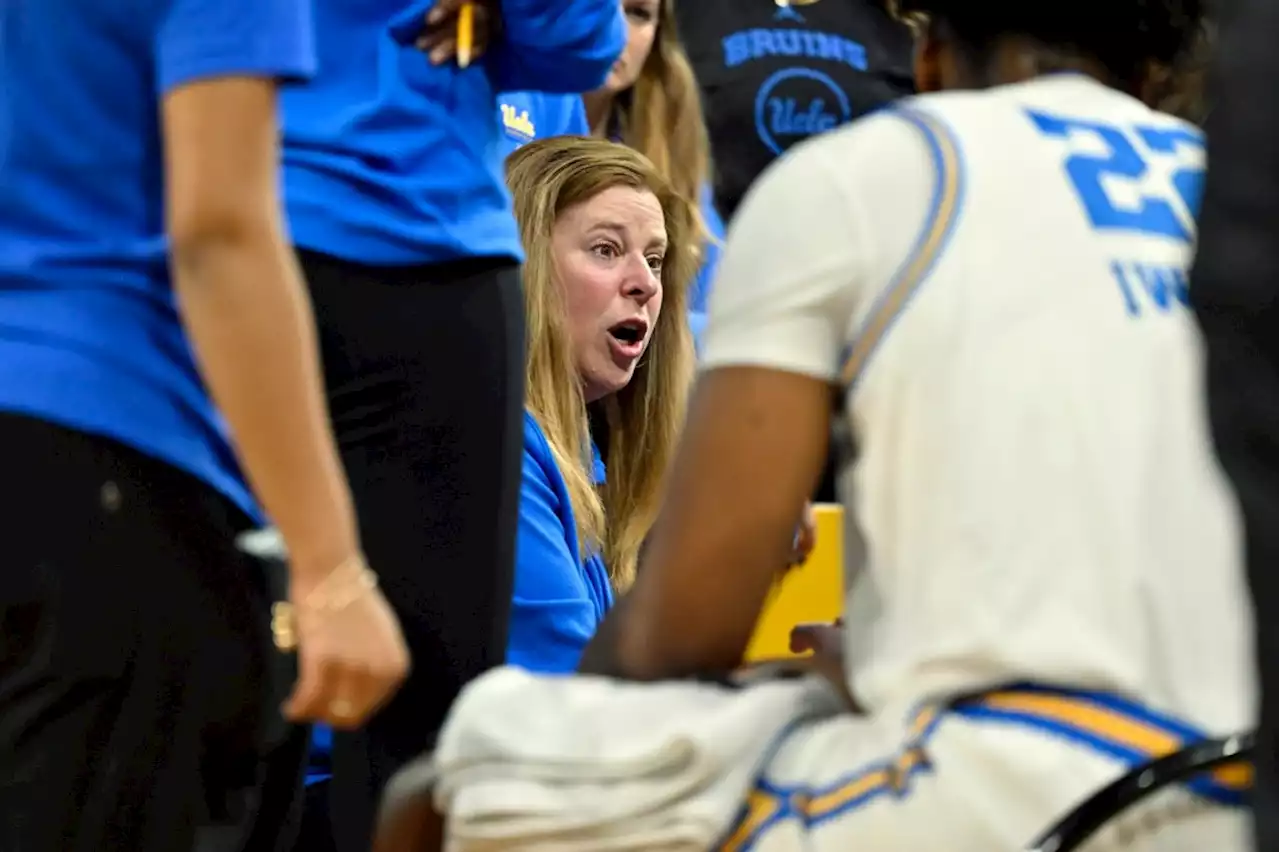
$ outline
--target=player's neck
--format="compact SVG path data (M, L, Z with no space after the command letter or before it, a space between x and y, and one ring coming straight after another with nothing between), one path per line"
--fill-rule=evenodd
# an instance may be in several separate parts
M971 85L975 87L988 87L1023 82L1052 73L1076 73L1091 77L1105 84L1114 86L1116 82L1102 63L1079 55L1067 50L1053 48L1026 39L1012 38L995 46L982 66L973 68Z

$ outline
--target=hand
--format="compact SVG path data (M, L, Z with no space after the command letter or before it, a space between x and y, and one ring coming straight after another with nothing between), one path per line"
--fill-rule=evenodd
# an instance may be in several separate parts
M291 581L290 596L296 633L299 675L294 690L283 709L286 718L299 722L323 722L342 729L357 728L392 696L409 672L410 660L398 621L376 584L355 585L370 576L362 558L346 561L336 571L346 571L350 576L323 575L318 582ZM319 607L312 597L321 583L337 594L347 593L331 607ZM345 569L348 564L355 566L359 571Z
M431 64L440 65L458 57L460 67L465 67L484 54L490 40L492 26L497 16L491 5L494 0L470 0L473 7L473 40L469 57L458 56L457 25L460 12L467 0L436 0L435 4L425 17L425 31L417 40L417 47L427 53Z
M790 650L794 653L811 652L811 656L800 660L808 669L825 677L843 697L851 709L858 711L859 707L850 690L844 665L844 642L843 619L841 618L832 623L821 623L801 624L793 628L790 638Z
M790 567L794 567L803 563L808 557L816 544L817 528L816 514L812 504L807 503L793 544Z
M812 652L816 656L823 656L843 659L843 618L831 623L815 623L799 624L794 627L790 636L790 650L794 653Z
M788 674L815 674L823 677L843 699L850 710L862 712L850 690L844 666L842 618L833 623L800 624L795 627L791 635L790 649L793 653L812 652L810 656L766 660L738 669L734 674L734 681L743 687L761 680L768 680Z

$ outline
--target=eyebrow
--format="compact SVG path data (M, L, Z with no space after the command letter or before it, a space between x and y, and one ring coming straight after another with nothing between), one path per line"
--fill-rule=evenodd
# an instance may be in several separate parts
M606 230L620 236L627 234L628 229L623 224L612 221L605 221L594 224L589 230L593 231ZM665 234L652 238L649 247L659 247L665 250L668 246L669 242Z

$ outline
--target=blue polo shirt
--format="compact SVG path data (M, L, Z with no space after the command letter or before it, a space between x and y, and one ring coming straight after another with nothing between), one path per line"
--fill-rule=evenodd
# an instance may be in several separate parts
M239 471L224 429L197 371L176 309L167 266L160 104L164 95L187 83L221 76L300 77L314 70L309 0L3 0L0 4L0 308L0 408L119 441L201 478L253 516L258 512Z
M567 135L586 136L590 133L582 97L578 95L551 94L543 92L509 92L499 95L499 119L501 127L500 148L504 159L521 146L536 139Z
M544 433L532 415L525 412L524 447L516 552L514 591L506 662L538 672L567 673L574 671L582 653L613 602L612 589L604 561L598 552L581 558L577 527L565 481L557 466ZM604 483L605 470L598 453L594 453L594 481Z
M504 179L498 91L531 90L562 93L588 91L602 83L625 43L625 22L617 0L502 0L502 32L482 58L464 70L452 62L435 67L415 44L433 0L314 0L320 74L308 85L292 88L284 96L284 185L292 234L297 245L367 265L414 265L480 256L521 258L523 254Z

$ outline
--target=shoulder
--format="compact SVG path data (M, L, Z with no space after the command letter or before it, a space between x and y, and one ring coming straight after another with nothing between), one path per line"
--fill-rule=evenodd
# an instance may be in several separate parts
M748 192L730 227L730 239L747 229L745 223L763 220L756 226L762 233L790 222L796 224L787 241L800 240L803 250L844 254L854 249L849 243L851 231L876 232L888 211L901 207L914 210L930 193L937 146L919 109L909 99L901 105L882 109L846 126L806 140L772 163Z
M531 91L502 92L498 97L503 128L509 134L523 142L560 135L583 135L587 133L585 110L580 96L575 94L561 94Z
M525 464L526 476L529 472L530 464L536 469L544 471L544 474L554 473L557 480L560 478L549 443L540 425L532 414L526 410L524 414L523 433L524 444L523 449Z
M845 192L873 176L899 176L918 165L928 153L919 128L922 104L916 104L917 98L909 98L898 104L880 109L852 123L801 142L771 164L761 176L760 184L770 186L773 193L787 192L802 200L809 190L818 189L825 194Z

